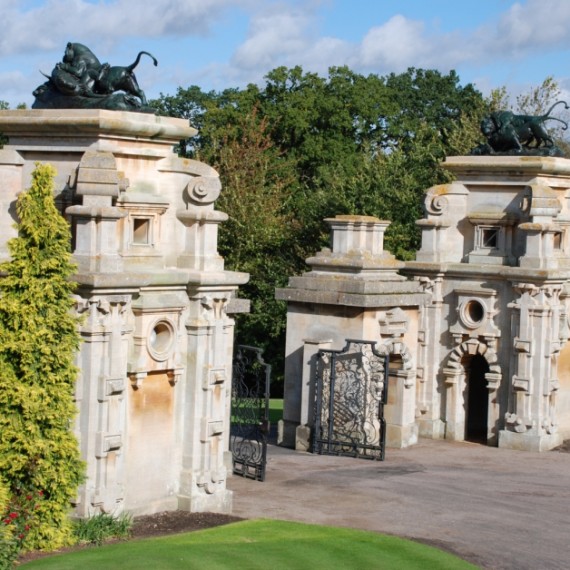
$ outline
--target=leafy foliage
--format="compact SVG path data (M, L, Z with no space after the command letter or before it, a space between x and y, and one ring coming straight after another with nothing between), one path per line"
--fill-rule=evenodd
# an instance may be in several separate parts
M10 496L8 487L0 477L0 566L0 570L8 570L12 568L18 554L16 540L14 537L13 526L11 525L12 519L10 516L9 500Z
M44 496L43 491L39 491L19 488L10 495L6 486L5 490L5 501L1 505L0 511L2 515L0 521L0 569L11 568L17 559L30 532L40 525L36 515Z
M224 175L224 183L226 190L219 199L219 207L231 215L220 237L219 249L230 268L250 273L250 280L242 289L242 295L252 300L252 312L250 316L239 320L238 326L243 338L256 337L256 331L264 330L265 342L261 345L274 360L278 354L271 354L276 341L284 332L285 314L284 307L274 299L275 286L284 286L295 260L290 245L294 238L295 221L285 207L294 181L288 160L279 156L267 133L267 119L260 119L254 108L249 114L242 116L236 126L236 132L227 132L212 162Z
M71 261L69 226L56 209L53 197L53 166L36 164L30 189L19 195L16 208L19 219L18 237L9 241L11 259L0 267L5 274L0 283L0 433L0 476L8 483L13 498L19 490L41 490L44 497L34 515L37 522L24 541L24 547L51 549L69 543L71 539L71 527L67 516L70 502L75 495L83 473L77 442L71 430L76 411L73 395L77 372L74 361L79 342L76 317L71 315L73 283L69 280L75 269Z
M400 258L410 258L420 242L415 222L420 217L423 192L431 186L449 179L438 163L448 154L464 154L480 140L479 123L487 108L484 99L471 85L461 86L455 72L444 75L434 70L413 69L384 77L358 74L345 67L330 68L327 78L295 68L280 67L267 74L265 85L205 93L194 85L151 103L164 114L190 118L199 130L199 136L181 145L181 152L207 162L219 170L224 189L217 205L231 217L220 229L220 250L229 269L250 272L251 280L241 293L252 300L252 313L238 318L238 342L265 348L265 357L279 375L279 356L284 353L285 307L274 300L274 289L285 284L288 277L304 270L304 260L327 243L329 230L323 219L340 214L372 215L393 221L386 235L386 245Z

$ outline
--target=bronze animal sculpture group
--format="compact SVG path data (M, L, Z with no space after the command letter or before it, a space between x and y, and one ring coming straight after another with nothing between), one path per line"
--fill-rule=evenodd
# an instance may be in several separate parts
M102 64L92 51L84 44L68 42L61 62L57 63L49 76L45 75L48 81L38 87L34 92L36 99L32 108L99 108L117 110L128 110L142 112L155 112L148 105L145 93L139 86L134 71L141 59L142 55L147 55L152 59L155 66L159 63L150 52L140 51L133 63L127 66L112 66L107 63Z
M564 125L563 130L568 129L568 123L561 119L549 115L557 105L564 105L565 109L570 108L565 101L557 101L544 115L519 115L509 111L496 111L485 117L481 123L481 131L488 141L473 149L472 154L486 155L499 154L523 154L549 156L562 156L562 151L555 145L554 141L545 128L545 122L549 120L559 121Z

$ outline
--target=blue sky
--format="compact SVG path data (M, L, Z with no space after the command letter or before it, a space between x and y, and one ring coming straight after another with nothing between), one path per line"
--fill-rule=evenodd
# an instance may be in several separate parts
M325 74L329 66L347 65L357 72L382 74L405 71L409 67L435 68L445 72L455 68L464 84L472 81L484 94L494 87L505 85L513 95L539 84L549 75L554 76L570 99L570 0L366 0L0 0L1 19L0 50L0 98L15 106L18 102L33 103L32 90L44 81L39 70L48 73L61 58L67 41L81 42L89 46L101 60L116 65L131 64L139 50L151 51L160 64L155 68L148 59L143 59L137 69L139 82L150 98L175 92L178 86L200 85L204 90L243 86L250 82L261 82L265 74L275 67L301 65L305 70Z

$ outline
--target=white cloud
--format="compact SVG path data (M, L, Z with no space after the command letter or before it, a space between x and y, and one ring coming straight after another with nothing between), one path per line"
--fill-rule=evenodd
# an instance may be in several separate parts
M370 28L360 41L349 42L337 37L317 37L313 29L318 17L315 3L309 2L304 5L272 5L272 10L253 15L249 35L245 42L235 50L232 62L234 76L240 72L251 77L257 68L259 77L278 65L301 65L306 70L324 72L328 67L347 64L357 71L382 73L403 71L409 67L434 68L445 71L466 65L481 67L493 62L501 61L506 63L533 54L570 46L570 0L529 0L524 3L515 3L497 19L470 31L439 33L429 27L431 23L412 19L397 13L385 22Z
M368 68L387 69L399 71L409 66L410 62L419 61L425 58L426 52L429 48L428 43L423 36L424 26L423 22L409 20L400 15L396 15L382 25L372 28L362 40L358 55L360 64Z
M310 40L306 32L310 19L310 14L302 10L297 10L282 6L276 6L252 17L248 39L236 50L232 59L232 63L244 69L262 68L267 71L272 67L274 62L299 55L308 47Z
M22 93L27 91L29 87L28 79L20 72L16 71L0 73L0 99L10 101L15 101L14 105L25 100L25 97L22 97Z
M505 55L515 56L521 53L527 53L537 50L544 50L562 46L570 47L570 36L568 32L570 25L570 3L566 0L529 0L524 4L516 3L501 17L496 27L486 29L490 36L489 41L496 48L502 49Z
M215 21L219 19L227 8L238 5L251 3L246 0L153 0L145 3L134 0L118 0L95 4L82 0L49 0L39 6L24 10L19 9L21 3L11 1L2 3L3 34L0 38L0 55L16 54L59 49L68 41L82 41L117 42L127 37L156 37L168 35L202 35L208 32Z
M408 67L436 68L444 72L469 66L472 73L484 78L487 65L501 66L506 83L531 56L547 54L570 46L570 0L530 0L513 3L509 0L503 13L477 28L440 32L436 18L429 20L414 19L397 13L385 21L370 21L370 27L360 37L320 32L326 10L336 5L325 0L151 0L0 0L2 27L0 42L1 72L20 70L26 75L27 84L22 92L30 92L42 81L37 69L48 72L61 57L66 41L79 41L91 46L101 59L119 63L129 63L139 47L133 47L133 38L142 49L159 50L160 69L143 64L139 70L141 83L149 89L158 84L155 91L165 91L195 82L210 88L221 89L259 81L274 67L301 65L304 70L324 74L330 66L348 65L356 72L381 74L404 71ZM230 30L234 37L243 38L228 61L226 54L212 57L209 53L192 51L197 45L210 46L217 42L223 45L227 38L219 37L219 29ZM22 86L24 75L18 74L19 80L0 82L0 99ZM241 26L248 17L249 25L244 38ZM189 38L204 38L203 44L190 43ZM240 19L235 25L228 19L237 13ZM553 73L552 69L545 69L544 75Z

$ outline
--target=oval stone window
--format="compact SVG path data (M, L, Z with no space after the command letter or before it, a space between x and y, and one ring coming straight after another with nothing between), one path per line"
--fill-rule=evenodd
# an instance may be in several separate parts
M167 321L160 321L155 324L150 333L148 341L148 348L151 355L155 360L164 360L168 357L173 345L174 339L174 329L171 323Z
M463 304L461 308L460 315L464 325L470 328L476 328L481 325L485 317L486 311L485 307L481 301L475 299L471 299Z

